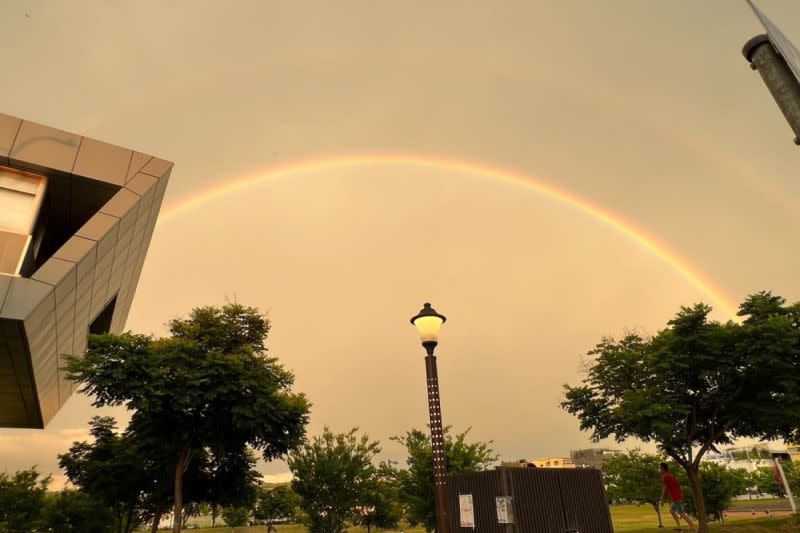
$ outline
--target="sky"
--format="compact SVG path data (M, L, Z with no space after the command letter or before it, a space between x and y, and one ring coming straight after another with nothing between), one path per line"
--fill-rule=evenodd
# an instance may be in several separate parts
M0 90L0 111L175 161L171 180L126 328L164 336L166 322L199 306L236 301L263 309L272 320L268 350L296 374L296 386L313 404L308 434L358 427L383 444L382 458L403 460L402 450L388 438L428 423L423 351L409 319L427 301L447 317L438 349L443 423L492 444L502 460L545 457L592 445L575 418L559 409L563 384L580 382L583 357L603 336L659 331L681 306L701 301L714 305L714 317L724 321L746 295L765 288L794 301L800 299L800 253L794 245L800 224L800 192L793 135L757 73L750 70L740 51L745 41L764 30L743 0L667 1L371 2L173 1L57 3L21 0L5 4L0 22L6 76ZM128 420L124 408L96 410L86 396L74 395L45 430L0 430L0 471L37 466L63 484L55 456L86 435L88 419L100 412ZM800 41L800 4L763 0L758 5L796 42ZM286 479L287 465L277 462L259 467L271 479Z

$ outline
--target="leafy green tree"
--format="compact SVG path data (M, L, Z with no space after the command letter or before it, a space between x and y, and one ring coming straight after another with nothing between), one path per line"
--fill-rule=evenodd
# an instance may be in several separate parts
M35 467L26 470L18 471L12 475L0 471L0 532L25 532L32 531L37 524L45 498L47 487L51 480L50 475L42 479Z
M649 340L632 333L617 341L606 337L591 352L586 377L580 387L565 386L564 409L579 417L581 430L590 430L595 441L614 436L618 443L632 437L655 443L685 471L696 504L700 531L705 533L709 530L705 504L699 478L700 463L707 451L740 437L773 438L791 438L800 426L800 305L785 306L785 300L765 291L751 296L739 308L743 323L709 321L710 307L702 304L682 308L663 330Z
M171 338L159 339L133 334L91 336L88 352L82 357L69 357L67 366L69 377L82 385L82 392L93 395L95 406L124 405L133 412L127 431L135 435L139 446L169 460L172 475L174 521L173 533L181 532L184 497L184 475L198 450L206 450L215 455L243 449L247 445L261 452L264 460L271 460L287 453L302 442L308 418L309 404L303 395L292 392L294 376L273 358L267 357L264 342L269 330L269 322L258 310L237 304L229 304L222 307L195 308L187 318L170 321Z
M111 510L116 524L115 531L119 533L130 533L140 522L143 510L140 504L140 495L150 489L150 483L145 466L146 462L130 438L119 434L116 430L116 421L111 417L94 416L90 422L90 433L94 439L94 443L82 442L75 442L67 453L58 455L59 465L65 472L70 482L87 495L102 503ZM80 495L66 497L75 498L76 506L80 503Z
M790 489L796 500L800 497L800 463L792 461L794 462L782 462L781 465L783 469Z
M370 494L374 487L378 469L373 462L380 449L378 441L370 441L367 435L357 436L357 427L346 433L334 434L326 426L322 435L317 436L289 456L288 464L293 474L292 488L301 498L300 505L305 514L310 533L341 533L355 520L358 510L367 505Z
M381 529L396 529L403 515L403 511L399 497L399 491L395 480L396 476L393 468L387 464L382 464L372 486L363 504L357 509L355 523L366 529L367 533L371 533L372 528Z
M659 527L663 527L660 502L662 483L659 465L663 460L661 456L643 453L638 449L633 449L624 454L608 457L603 466L603 475L609 497L614 500L628 502L637 501L651 505L657 514Z
M261 475L256 469L256 458L252 451L246 447L223 453L217 453L209 456L203 468L203 480L199 483L201 487L197 500L207 503L210 507L212 518L212 527L214 527L218 510L222 507L234 507L253 508L256 502Z
M773 467L765 467L767 466L758 468L755 472L752 473L752 480L760 493L772 495L776 497L783 497L785 493L782 486L779 482Z
M223 520L226 525L233 528L236 527L246 526L250 517L250 511L244 507L223 507L221 515Z
M397 471L396 475L400 498L406 509L406 515L412 525L422 524L428 533L434 530L436 526L435 489L433 471L433 456L429 434L417 429L411 429L405 435L392 437L392 439L405 447L407 452L406 469ZM453 437L450 433L450 428L445 427L445 456L448 473L467 473L485 470L499 458L490 447L491 442L481 442L467 443L466 438L470 429Z
M105 503L82 491L69 490L58 493L48 494L42 509L40 522L43 531L54 533L110 533L116 530L118 521L109 507Z
M723 512L729 508L735 496L745 493L748 487L750 477L744 469L730 469L714 463L702 462L699 471L699 479L705 501L706 509L709 516L719 521L723 521ZM686 509L690 512L696 512L693 493L689 492L685 496ZM678 478L684 486L689 482L685 473L678 469Z
M268 531L273 531L275 522L282 519L290 519L294 517L297 508L300 504L300 498L292 489L290 485L279 485L271 488L259 487L256 505L254 513L254 518L267 526Z

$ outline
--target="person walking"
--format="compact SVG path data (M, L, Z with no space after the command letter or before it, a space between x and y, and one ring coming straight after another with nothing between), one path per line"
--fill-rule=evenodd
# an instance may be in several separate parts
M660 507L663 502L666 493L668 494L671 502L670 512L676 523L675 531L683 531L680 524L680 517L690 526L692 532L696 533L697 531L693 522L685 511L683 504L683 494L678 479L670 472L667 463L661 462L660 469L662 476L662 483L663 485L659 502Z

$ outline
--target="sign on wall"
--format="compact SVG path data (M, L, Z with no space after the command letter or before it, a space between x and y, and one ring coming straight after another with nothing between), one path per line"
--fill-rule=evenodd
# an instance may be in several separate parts
M504 496L500 497L496 497L496 510L498 523L503 524L513 524L514 522L512 502L512 498L508 496Z
M471 494L460 494L459 497L460 523L461 527L469 527L474 528L475 526L474 516L473 499Z

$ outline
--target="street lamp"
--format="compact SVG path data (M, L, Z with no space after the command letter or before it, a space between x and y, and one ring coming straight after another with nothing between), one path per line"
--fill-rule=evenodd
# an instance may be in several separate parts
M421 342L426 351L425 357L432 450L433 456L433 469L436 494L437 526L436 533L450 533L450 527L447 515L446 470L444 440L439 393L438 374L434 351L438 343L438 336L441 326L446 320L445 316L438 313L432 308L430 303L425 303L423 309L411 319L411 323L418 329L421 337Z

